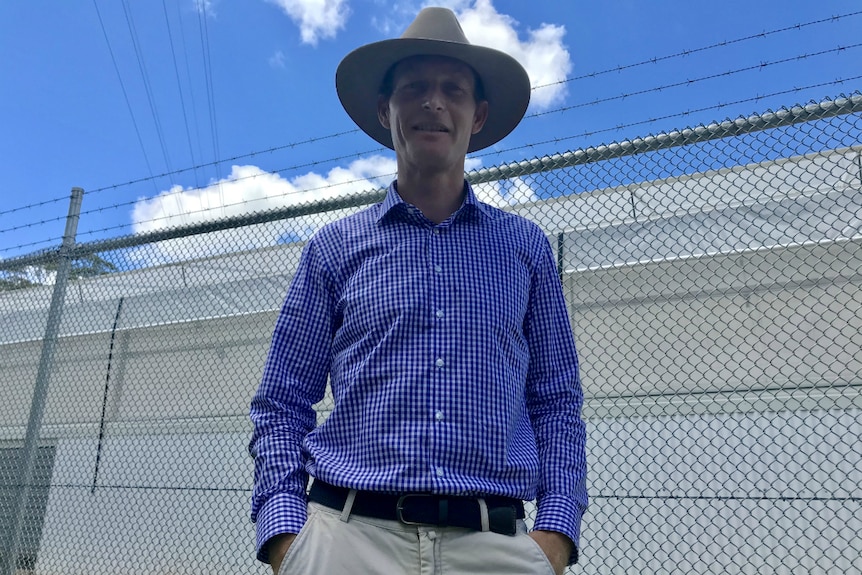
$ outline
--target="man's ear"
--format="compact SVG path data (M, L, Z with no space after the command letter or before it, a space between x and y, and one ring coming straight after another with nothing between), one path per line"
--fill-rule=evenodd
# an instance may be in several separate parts
M378 96L377 108L377 112L378 118L382 126L387 129L390 129L389 114L389 99L382 96Z
M488 101L483 100L476 106L476 110L474 114L474 117L472 134L475 134L481 131L488 117Z

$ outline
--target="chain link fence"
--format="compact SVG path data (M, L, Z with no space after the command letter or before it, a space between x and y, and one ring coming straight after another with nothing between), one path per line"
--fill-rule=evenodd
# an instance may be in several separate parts
M581 562L572 573L862 573L862 113L862 96L858 95L470 173L480 197L532 219L545 228L556 254L582 363L591 503L583 524ZM311 205L55 250L0 262L0 560L4 573L105 574L268 573L254 561L253 526L248 520L253 465L245 451L251 430L246 411L261 374L272 328L305 240L322 225L380 199L382 191L374 190ZM318 411L323 419L331 405L327 398Z

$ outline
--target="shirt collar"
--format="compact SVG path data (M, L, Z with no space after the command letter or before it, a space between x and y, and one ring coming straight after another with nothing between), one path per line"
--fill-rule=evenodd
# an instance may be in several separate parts
M466 195L462 205L456 213L458 219L473 220L477 221L483 218L490 219L491 217L488 206L477 199L470 183L465 180L464 184L466 191ZM390 214L403 213L410 205L402 199L397 190L397 180L394 180L389 187L385 199L379 206L377 221L379 223L386 219Z

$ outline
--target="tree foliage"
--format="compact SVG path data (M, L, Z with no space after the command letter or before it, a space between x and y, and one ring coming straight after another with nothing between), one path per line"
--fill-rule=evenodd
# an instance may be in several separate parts
M9 291L37 285L53 284L53 280L47 282L47 278L53 278L59 268L60 260L56 259L39 266L27 266L7 268L0 272L0 291ZM93 277L119 271L116 265L96 254L88 254L72 261L68 279L79 279Z

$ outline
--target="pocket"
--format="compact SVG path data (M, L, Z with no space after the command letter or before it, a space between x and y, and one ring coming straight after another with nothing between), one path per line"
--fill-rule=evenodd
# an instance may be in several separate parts
M528 544L536 557L537 570L540 566L544 566L545 571L544 572L551 575L556 575L556 572L547 556L537 542L527 534L519 534L515 537L526 539Z
M308 535L317 519L318 513L309 508L306 522L303 526L290 546L279 568L278 575L288 575L291 573L300 573L291 567L300 551L303 544L307 539Z

